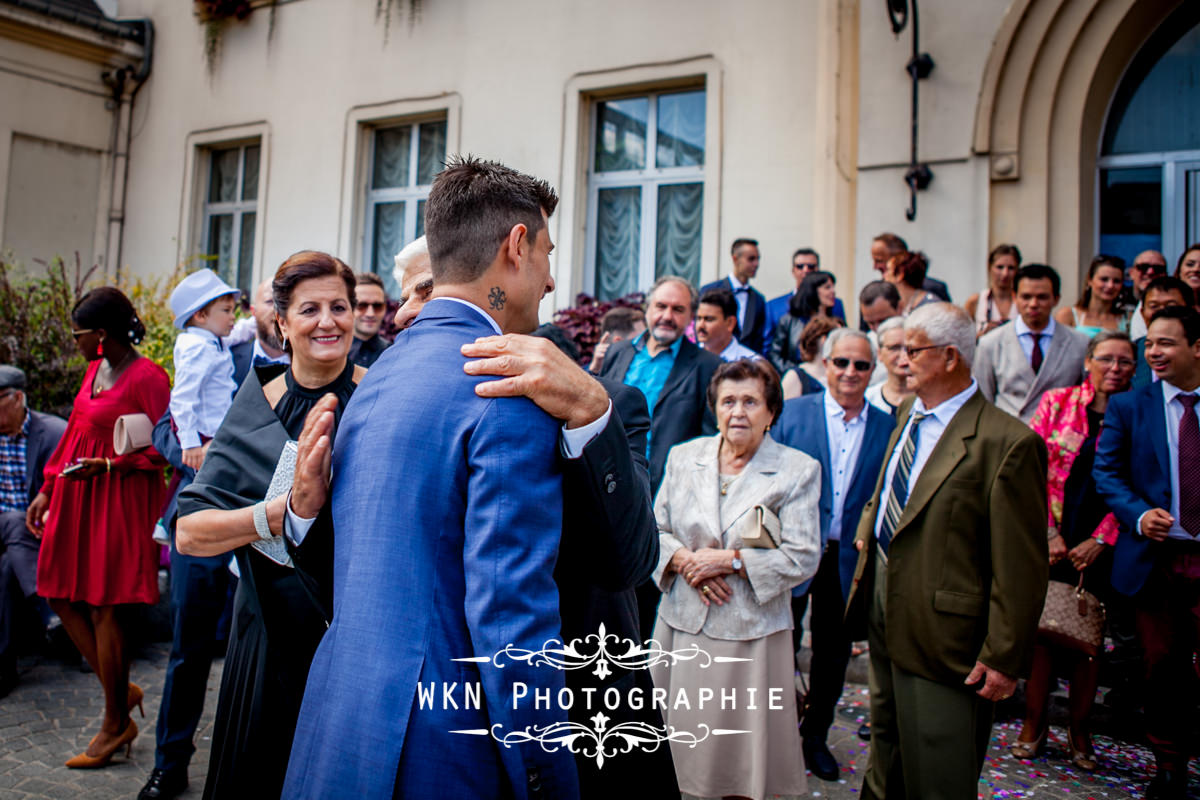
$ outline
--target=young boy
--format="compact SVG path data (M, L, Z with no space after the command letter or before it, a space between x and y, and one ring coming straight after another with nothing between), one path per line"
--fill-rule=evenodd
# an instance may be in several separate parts
M230 346L254 338L254 319L244 320L235 327L234 313L239 291L226 284L211 269L201 269L187 276L173 291L169 300L176 327L182 329L174 344L175 381L170 400L170 410L182 450L182 462L197 471L203 462L207 443L215 434L231 404L236 387L233 380L234 364Z

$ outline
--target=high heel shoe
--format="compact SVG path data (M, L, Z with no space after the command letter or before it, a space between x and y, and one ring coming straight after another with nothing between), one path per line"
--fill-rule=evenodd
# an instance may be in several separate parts
M1094 772L1098 767L1098 763L1094 756L1094 752L1090 754L1076 747L1074 743L1072 732L1068 729L1068 742L1072 763L1078 768L1087 772Z
M131 714L133 710L136 706L144 719L145 715L143 706L144 692L137 684L130 682L127 693L128 701L128 710Z
M1010 747L1010 751L1014 758L1021 760L1028 760L1036 757L1041 754L1044 749L1048 733L1048 726L1034 742L1024 742L1019 739Z
M136 724L131 718L126 727L110 748L99 756L90 756L85 752L74 757L65 762L65 767L77 769L93 769L105 766L110 762L114 753L123 746L126 748L126 758L130 757L131 753L132 743L138 734L138 729Z

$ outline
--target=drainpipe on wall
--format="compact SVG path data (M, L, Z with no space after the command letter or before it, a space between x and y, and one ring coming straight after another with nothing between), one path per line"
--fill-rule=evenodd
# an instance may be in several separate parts
M112 158L106 254L106 265L112 265L113 275L118 281L121 277L126 204L127 199L134 102L139 91L149 77L152 68L154 37L153 23L148 19L118 21L119 26L139 27L144 53L136 71L131 66L104 73L102 78L112 91L113 127L111 141ZM131 80L134 85L126 102L126 86Z

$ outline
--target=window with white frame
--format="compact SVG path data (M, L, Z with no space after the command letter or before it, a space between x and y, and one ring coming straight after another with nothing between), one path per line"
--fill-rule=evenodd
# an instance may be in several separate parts
M660 276L671 274L699 283L701 261L704 182L706 106L705 88L692 88L597 100L592 106L592 132L588 176L587 273L594 295L603 301L648 288Z
M210 261L209 266L228 283L246 293L251 292L254 273L254 245L256 229L261 145L258 140L239 145L208 148L207 184L202 208L201 251Z
M373 128L370 132L369 158L367 163L363 243L363 262L383 279L389 297L400 298L400 289L393 277L394 257L401 247L424 234L424 208L434 176L443 168L446 155L447 122L444 116L439 118Z

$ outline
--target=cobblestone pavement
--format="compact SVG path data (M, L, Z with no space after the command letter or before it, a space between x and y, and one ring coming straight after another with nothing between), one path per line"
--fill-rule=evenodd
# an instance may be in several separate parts
M67 770L62 763L83 750L99 727L102 710L101 694L95 676L57 660L22 659L22 683L0 703L0 800L35 798L134 798L154 765L154 730L167 655L167 644L151 644L143 650L133 664L132 679L146 690L145 719L134 715L141 731L130 758L116 757L112 765L102 770ZM1007 746L1018 735L1020 700L1005 705L994 733L993 744L980 785L980 798L1062 798L1086 800L1141 798L1153 762L1144 747L1117 742L1099 734L1095 739L1102 768L1096 777L1075 770L1066 759L1065 731L1054 726L1047 755L1032 762L1018 762L1007 753ZM809 797L857 798L868 755L868 747L855 734L868 702L865 686L861 682L849 684L828 742L843 767L843 780L830 784L809 776ZM216 661L210 676L209 694L190 771L191 784L184 798L198 798L201 793L222 662ZM862 658L851 669L851 680L864 681ZM1192 798L1200 797L1200 776L1192 775Z

